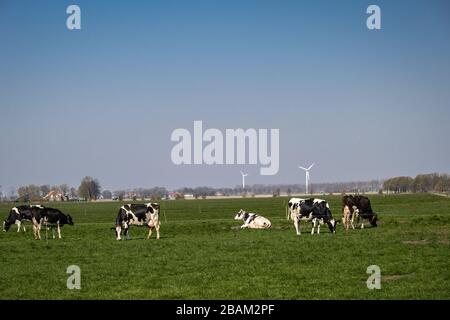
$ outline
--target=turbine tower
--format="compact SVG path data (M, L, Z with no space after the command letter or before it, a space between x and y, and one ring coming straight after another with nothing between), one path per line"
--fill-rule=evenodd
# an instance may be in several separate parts
M308 194L308 189L309 191L308 186L309 188L310 178L309 171L314 165L314 163L313 163L307 168L305 168L301 166L299 166L299 168L305 171L306 180L305 182L306 194Z
M249 173L245 174L241 171L240 172L242 176L242 188L245 189L245 178L248 174Z

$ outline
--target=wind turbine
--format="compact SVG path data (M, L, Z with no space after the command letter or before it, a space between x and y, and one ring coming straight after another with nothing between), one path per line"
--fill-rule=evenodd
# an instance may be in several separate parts
M310 178L309 171L314 165L314 163L313 163L307 168L305 168L301 166L299 166L299 168L305 171L306 180L305 184L306 188L306 194L308 194L308 187L310 182Z
M245 174L241 171L240 172L242 176L242 188L245 189L245 178L248 174L249 173Z

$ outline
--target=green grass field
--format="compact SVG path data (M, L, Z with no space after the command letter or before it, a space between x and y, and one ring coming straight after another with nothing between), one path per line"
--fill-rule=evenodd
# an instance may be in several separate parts
M75 226L64 226L62 231L63 239L45 239L45 230L41 241L34 240L30 223L26 233L17 233L14 225L8 233L0 232L0 299L7 299L424 299L450 299L450 199L432 195L401 195L397 196L371 196L372 206L380 216L379 227L344 232L342 225L338 225L337 234L330 234L326 226L322 227L320 235L310 235L310 224L302 224L302 236L296 236L292 222L285 221L286 198L170 201L161 201L162 213L161 240L145 240L147 229L136 227L131 229L132 240L116 242L112 228L120 204L116 202L106 203L54 203L45 205L59 208L73 217ZM259 213L272 220L272 230L241 230L237 227L243 222L233 220L235 212L241 208ZM367 267L374 264L381 268L382 282L380 290L370 290L366 288ZM81 269L81 290L66 289L66 270L69 265L78 265ZM323 197L329 201L334 216L340 218L340 196ZM6 217L11 205L1 204L0 217Z

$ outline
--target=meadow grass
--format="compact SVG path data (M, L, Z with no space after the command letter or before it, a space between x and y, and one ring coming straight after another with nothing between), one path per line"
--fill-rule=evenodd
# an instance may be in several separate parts
M17 233L14 225L8 233L0 232L0 299L421 299L450 299L450 199L428 194L413 195L370 196L374 210L380 214L379 227L345 232L340 224L336 234L331 234L325 226L321 228L321 235L310 235L310 224L302 223L302 235L297 237L292 222L285 219L286 198L247 198L237 199L161 201L161 240L146 240L147 228L137 227L131 229L132 240L116 241L113 229L115 217L121 204L117 202L43 204L73 215L75 226L64 226L61 240L51 238L51 232L47 242L44 230L41 241L34 240L29 222L26 233ZM271 230L242 230L238 227L243 223L232 219L240 208L259 213L273 221ZM368 265L378 265L382 270L381 290L369 290L366 286ZM78 265L81 269L81 290L69 290L66 286L68 265ZM341 201L339 196L326 196L335 217L341 219ZM6 217L12 204L0 204L0 217Z

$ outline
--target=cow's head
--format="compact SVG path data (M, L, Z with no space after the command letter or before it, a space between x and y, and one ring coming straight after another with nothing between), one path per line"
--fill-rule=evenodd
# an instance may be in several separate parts
M339 220L331 219L328 224L328 225L330 232L335 233L336 233L336 227L339 222L340 222Z
M75 225L74 224L72 217L69 215L67 215L67 224L71 225Z
M244 218L244 216L246 212L242 209L240 209L240 211L236 214L234 219L237 220L243 220Z
M3 225L3 231L6 232L10 229L11 225L14 224L19 217L19 213L17 209L18 208L12 208L6 220L4 220Z
M373 227L377 227L377 220L378 218L376 213L374 212L372 217L369 220L371 224Z

